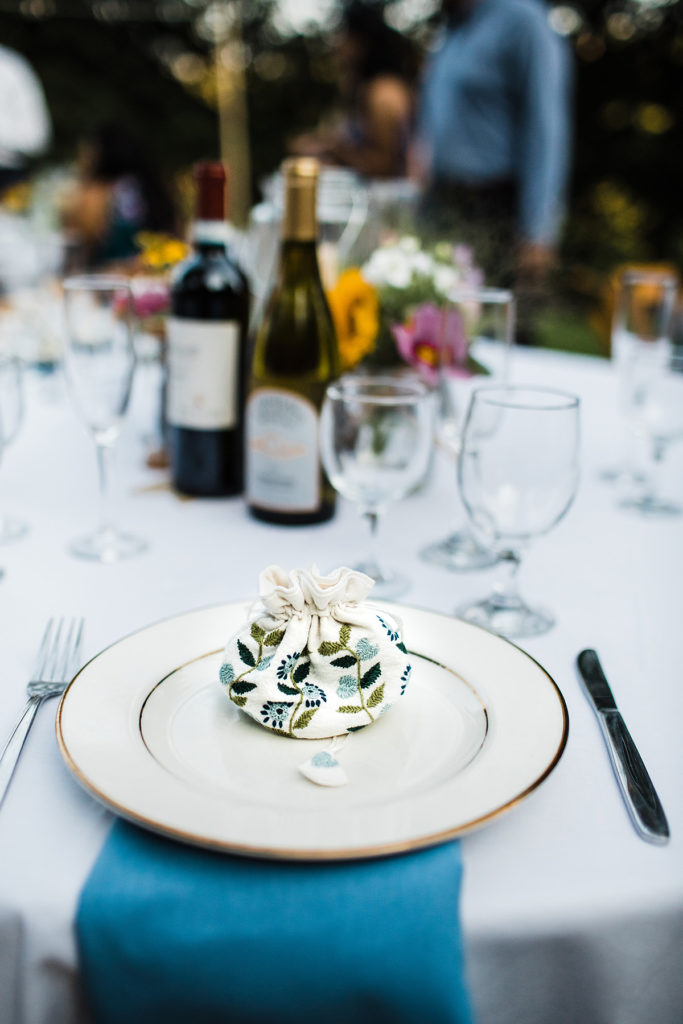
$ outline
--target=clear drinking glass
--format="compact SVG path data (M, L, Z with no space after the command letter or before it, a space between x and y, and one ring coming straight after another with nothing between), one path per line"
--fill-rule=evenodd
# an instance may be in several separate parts
M338 492L358 505L361 513L369 522L372 540L376 540L379 518L390 504L407 496L424 477L428 467L434 434L434 400L429 388L419 379L406 377L348 375L327 387L321 415L321 452L323 464L331 482ZM380 568L374 549L367 560L355 567L375 579L373 594L379 597L397 597L410 587L408 578L392 569Z
M491 288L454 290L449 305L442 310L442 328L439 348L437 438L439 445L457 459L460 450L463 425L473 390L485 383L506 383L510 348L514 331L515 301L511 291ZM481 544L465 524L441 540L426 547L420 554L424 560L455 571L482 569L495 564L498 554Z
M85 275L66 279L64 283L64 295L67 336L65 341L64 368L74 406L92 436L96 448L101 502L101 522L95 532L72 542L68 550L75 555L104 562L113 562L137 554L146 548L145 540L121 531L112 522L109 495L110 462L129 402L135 366L132 326L132 297L128 281L124 278L100 275Z
M624 317L628 330L623 331L619 367L622 404L629 430L632 449L631 462L634 469L625 479L626 493L620 502L621 507L652 515L679 515L682 510L679 504L659 495L656 473L670 444L683 436L683 349L680 338L673 339L673 322L677 283L673 277L653 279L649 276L631 275L628 310Z
M616 464L601 471L600 478L607 483L624 482L628 486L638 486L645 482L634 457L633 437L630 428L630 365L636 341L648 342L670 337L673 310L678 280L670 270L653 267L625 271L619 276L616 287L611 336L611 360L616 372L619 411L623 428L621 433L622 455Z
M0 355L0 451L4 457L8 448L17 437L23 420L24 410L23 375L21 360L11 355ZM0 543L8 543L23 537L28 531L29 527L24 520L0 513Z
M467 513L475 529L496 552L507 574L485 599L457 610L462 618L506 636L526 637L544 633L555 623L551 614L528 606L519 595L516 578L524 549L536 537L547 533L564 517L575 496L579 473L579 398L551 389L508 386L502 388L486 387L473 392L465 424L459 464L459 486Z

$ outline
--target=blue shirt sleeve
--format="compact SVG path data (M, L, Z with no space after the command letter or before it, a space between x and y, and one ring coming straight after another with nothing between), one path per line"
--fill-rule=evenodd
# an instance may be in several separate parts
M519 230L524 239L551 244L556 240L565 203L570 161L571 68L569 54L563 40L552 31L543 8L534 9L529 5L525 24L521 23L514 46L514 51L520 86L517 101L520 105L520 129L518 143Z

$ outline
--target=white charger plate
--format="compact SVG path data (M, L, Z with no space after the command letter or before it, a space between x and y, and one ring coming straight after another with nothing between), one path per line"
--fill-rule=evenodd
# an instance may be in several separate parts
M290 859L347 859L373 857L438 844L491 821L532 792L550 773L563 753L568 731L567 708L559 689L544 669L523 651L499 637L450 616L394 605L412 659L413 673L405 696L373 726L351 736L339 756L350 779L349 785L333 790L314 786L298 772L298 766L330 743L278 736L255 723L230 703L217 681L224 641L244 622L250 605L242 603L202 609L154 624L115 643L96 656L76 676L61 699L57 716L57 737L62 754L78 781L110 809L146 828L194 844L246 855Z

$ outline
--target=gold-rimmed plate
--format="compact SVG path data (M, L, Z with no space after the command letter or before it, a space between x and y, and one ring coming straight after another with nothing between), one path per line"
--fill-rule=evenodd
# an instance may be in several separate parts
M518 803L543 781L558 761L566 743L568 724L566 705L556 684L532 658L505 640L459 620L425 610L395 606L413 662L413 673L407 693L379 722L349 738L340 756L350 783L337 789L315 787L300 774L297 767L330 741L295 740L266 731L230 703L217 682L223 643L246 619L248 604L230 604L192 612L144 628L103 650L80 671L63 696L56 719L60 751L77 779L98 799L119 814L147 828L198 845L247 855L291 859L346 859L372 857L433 845L481 826Z

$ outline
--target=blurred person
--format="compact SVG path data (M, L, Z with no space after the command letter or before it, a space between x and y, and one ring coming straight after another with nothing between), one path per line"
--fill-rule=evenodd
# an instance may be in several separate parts
M39 156L47 149L51 136L51 121L43 90L40 81L25 58L13 50L0 45L0 195L10 186L24 179L28 173L32 159Z
M442 32L423 69L416 129L415 165L424 188L424 213L433 223L464 232L464 239L474 246L490 282L518 288L521 318L524 322L530 298L543 289L554 266L569 169L571 101L569 53L562 39L551 29L544 0L442 0Z
M347 167L366 177L395 178L406 176L407 155L414 110L414 85L418 64L416 50L408 39L385 23L381 4L353 0L343 8L340 28L334 39L334 57L337 68L339 92L344 108L340 120L322 125L316 132L293 139L289 149L296 154L315 156L324 162Z
M77 162L77 181L63 196L61 214L62 226L81 251L83 264L90 269L131 259L139 253L136 236L142 231L174 234L176 227L176 217L172 201L160 174L156 172L139 141L129 130L113 121L98 125L80 144Z

